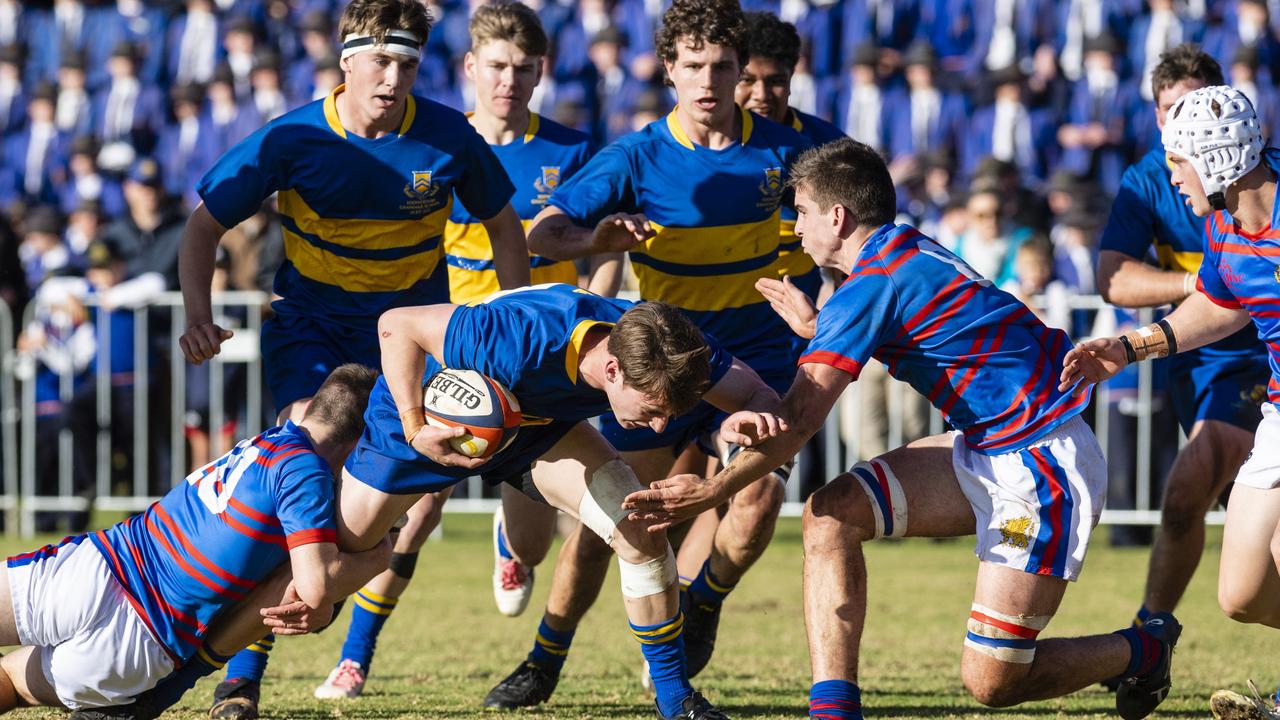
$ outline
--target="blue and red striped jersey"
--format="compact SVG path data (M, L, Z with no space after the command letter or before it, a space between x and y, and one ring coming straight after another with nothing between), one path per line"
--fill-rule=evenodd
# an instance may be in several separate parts
M1229 308L1247 310L1255 325L1257 335L1267 347L1271 377L1268 386L1268 401L1280 406L1280 228L1280 203L1276 203L1268 226L1255 235L1244 231L1225 210L1215 211L1205 220L1206 246L1197 281L1198 289L1216 304ZM1263 152L1263 161L1274 173L1280 173L1280 150L1269 148Z
M287 559L289 549L314 542L336 543L333 473L300 429L290 421L241 442L228 453L195 472L146 511L90 536L130 598L131 602L157 638L178 661L189 657L198 649L209 623L220 610L237 602Z
M1091 390L1076 397L1056 390L1063 357L1073 344L1062 330L1047 328L1026 306L979 275L962 260L910 226L886 224L868 238L848 277L818 314L816 334L798 363L822 363L857 376L871 357L883 362L894 377L904 381L930 400L952 426L962 431L970 448L987 455L1021 450L1087 406Z

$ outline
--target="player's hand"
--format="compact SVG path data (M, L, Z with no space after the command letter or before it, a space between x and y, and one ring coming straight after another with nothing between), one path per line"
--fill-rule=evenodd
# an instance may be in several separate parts
M1118 338L1101 338L1078 344L1065 355L1058 390L1064 391L1075 386L1073 394L1078 395L1084 391L1088 384L1101 382L1114 376L1128 364L1123 346Z
M265 625L278 635L302 635L323 629L331 623L334 612L334 605L322 602L320 608L313 608L301 601L292 583L290 583L280 605L259 610Z
M784 319L794 332L802 338L812 339L816 332L816 323L817 311L809 297L801 290L792 284L789 277L784 275L781 281L770 278L762 278L756 281L755 287L769 302L774 312Z
M597 253L621 252L630 250L655 236L656 232L644 214L614 213L601 220L594 229L594 244Z
M633 492L622 501L622 509L632 511L628 518L648 523L649 532L663 531L675 524L694 517L706 510L717 506L726 500L721 495L721 485L715 481L693 474L683 474L651 483L650 489Z
M466 434L466 429L462 427L443 428L426 425L415 434L411 443L414 450L441 465L474 469L486 463L488 458L473 458L458 452L448 441Z
M188 362L194 365L199 365L205 361L210 359L220 352L221 343L233 337L233 332L223 328L212 322L203 322L190 325L179 339L179 345Z
M744 447L753 447L790 429L787 422L774 414L749 411L739 411L726 418L720 427L720 437L727 442Z

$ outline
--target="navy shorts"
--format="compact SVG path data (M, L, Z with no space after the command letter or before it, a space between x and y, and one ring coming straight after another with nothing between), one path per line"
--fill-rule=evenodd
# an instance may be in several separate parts
M1201 349L1175 355L1170 369L1169 384L1176 415L1184 433L1189 434L1196 421L1209 419L1227 422L1251 433L1255 431L1261 419L1261 404L1266 401L1270 371L1265 359L1249 354L1204 353Z
M261 332L261 348L266 382L274 403L277 414L294 401L313 396L330 373L342 364L357 363L376 369L380 369L380 349L376 328L354 329L322 318L291 314L277 314L264 321Z

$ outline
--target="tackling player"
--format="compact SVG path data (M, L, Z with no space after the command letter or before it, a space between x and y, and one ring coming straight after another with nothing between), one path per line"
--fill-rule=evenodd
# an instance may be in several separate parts
M219 664L227 659L206 641L210 623L226 608L240 604L257 616L259 607L278 604L288 583L287 599L299 599L312 609L327 609L385 566L391 549L385 541L365 552L350 554L338 550L334 502L334 476L364 430L362 413L376 379L376 371L355 364L338 367L323 383L296 425L292 420L242 442L221 458L196 471L147 510L112 527L9 558L0 578L0 643L24 646L0 659L0 712L22 705L66 706L80 720L118 716L98 709L126 704L132 717L153 717L152 708L132 706L133 701L181 664ZM292 579L275 572L283 563L291 570ZM229 654L242 645L221 649Z
M529 111L528 104L538 82L549 43L536 13L518 2L477 7L469 22L473 49L464 58L464 69L475 89L475 111L468 119L498 158L516 190L511 202L522 222L530 221L545 205L547 197L565 179L578 170L589 156L588 137ZM318 698L353 698L362 692L375 651L377 638L409 583L408 577L390 569L361 589L354 599L350 626L338 663L314 693ZM519 614L532 591L533 568L549 550L555 518L554 508L531 501L508 485L502 485L503 503L509 514L521 513L531 516L516 526L525 529L524 535L498 545L503 550L495 564L494 591L500 610L507 615ZM500 289L491 241L485 224L456 197L442 235L452 303L463 304L476 302ZM577 283L574 264L530 256L532 281ZM435 523L413 523L402 530L396 544L402 551L416 553L433 528ZM505 536L500 509L495 532ZM519 547L519 557L510 551L510 547Z
M1037 639L1057 610L1068 582L1078 577L1092 529L1100 516L1107 476L1101 449L1080 415L1091 393L1058 390L1055 368L1071 346L1065 332L1045 327L1028 308L977 274L960 259L908 225L895 225L895 191L885 163L870 147L841 139L806 152L793 167L799 238L816 263L850 275L818 314L800 290L764 279L759 287L799 334L813 338L779 412L790 429L739 456L710 481L690 474L659 482L623 502L658 529L718 503L797 451L821 426L841 393L873 358L887 363L889 372L928 397L957 431L920 440L854 467L819 490L807 501L804 515L805 613L814 683L810 694L810 717L862 718L857 662L868 596L862 544L880 537L977 535L978 578L960 665L965 687L983 704L1000 707L1063 695L1115 675L1126 679L1117 695L1117 710L1128 720L1147 716L1167 693L1172 649L1180 628L1170 614L1153 615L1143 627L1090 637ZM747 412L727 419L728 429L756 422Z
M267 382L281 420L297 417L328 371L345 361L379 366L375 320L387 308L447 301L448 293L441 241L452 198L456 195L490 233L497 272L505 288L528 284L529 263L519 218L509 204L513 189L497 158L460 112L410 94L430 25L425 7L415 0L354 0L345 9L339 25L344 82L327 97L281 116L229 150L202 179L197 189L203 201L192 214L184 235L179 267L187 321L180 344L189 362L200 363L214 356L231 333L213 324L209 289L215 248L224 231L257 212L262 202L276 192L285 241L286 259L276 274L274 314L262 327L262 351ZM215 690L214 718L254 718L271 639L266 637L228 664L228 681ZM406 544L438 523L440 498L431 497L410 512L410 530L399 542L390 567L401 578L412 574L417 549Z
M1220 341L1182 354L1171 360L1171 386L1176 414L1188 438L1168 476L1161 508L1161 530L1152 550L1143 602L1134 621L1138 626L1152 613L1174 611L1198 564L1204 548L1204 516L1230 482L1249 451L1261 414L1254 398L1269 378L1265 349L1252 329L1246 328ZM1203 253L1203 221L1198 219L1172 184L1164 147L1158 146L1125 172L1101 242L1097 282L1105 300L1128 307L1148 307L1180 302L1195 293L1195 278ZM1165 53L1151 75L1157 126L1163 129L1169 109L1187 92L1209 85L1221 85L1224 77L1216 61L1192 44L1183 44ZM1159 268L1143 262L1154 242Z
M629 250L642 298L672 304L756 371L771 387L786 387L795 353L794 336L752 288L756 279L781 277L779 206L783 205L787 167L795 153L809 144L801 135L735 105L734 94L748 50L747 24L736 0L678 0L665 12L656 48L679 102L671 114L603 149L557 190L529 230L531 250L561 260ZM711 658L722 601L768 545L783 497L781 480L789 473L790 462L769 480L751 486L734 499L716 533L710 557L691 581L683 603L687 620L685 641L691 676L700 671ZM485 698L489 707L512 708L541 703L552 695L578 623L602 585L608 549L588 534L581 534L572 555L562 550L549 601L529 656ZM667 476L680 452L719 429L717 409L704 404L657 432L648 428L628 428L607 417L602 419L603 434L645 482Z
M1280 523L1280 393L1280 323L1274 309L1278 301L1274 283L1280 276L1280 257L1276 194L1280 151L1265 149L1256 113L1247 97L1231 87L1211 86L1188 93L1171 106L1161 135L1173 185L1198 217L1207 217L1204 259L1197 272L1196 292L1159 323L1113 338L1084 342L1065 357L1062 384L1103 381L1130 363L1200 348L1237 332L1252 321L1256 334L1269 349L1271 376L1253 449L1235 476L1224 529L1217 598L1224 613L1238 621L1280 628L1280 544L1275 543ZM1244 707L1244 714L1224 714L1233 708L1218 705L1244 699L1215 693L1213 711L1224 717L1275 717L1275 708Z

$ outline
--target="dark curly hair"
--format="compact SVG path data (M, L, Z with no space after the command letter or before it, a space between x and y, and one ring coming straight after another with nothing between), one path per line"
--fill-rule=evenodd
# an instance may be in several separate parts
M662 25L655 35L655 44L658 58L665 63L675 63L679 43L683 40L696 50L700 50L706 44L722 45L736 50L740 65L746 65L749 55L748 29L745 16L737 0L675 0L663 15Z
M748 28L749 56L766 58L779 62L793 72L798 61L801 50L801 39L794 25L784 21L769 12L754 11L745 13Z

